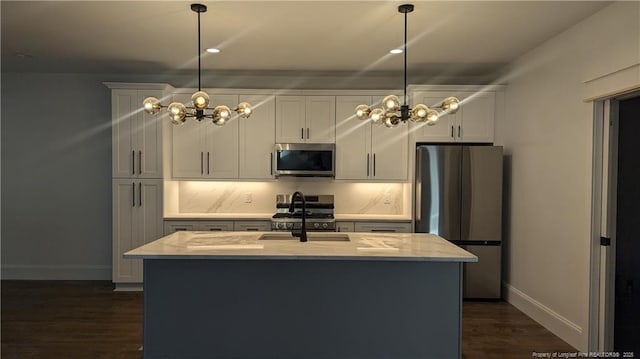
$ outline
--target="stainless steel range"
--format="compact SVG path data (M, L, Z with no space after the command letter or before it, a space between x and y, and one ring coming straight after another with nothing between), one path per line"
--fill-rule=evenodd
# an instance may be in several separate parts
M336 229L334 214L334 195L304 195L306 206L306 227L307 231L335 231ZM283 231L300 230L302 222L302 205L300 201L295 202L294 212L290 214L289 209L291 202L291 195L287 194L278 194L276 197L276 213L272 216L271 223L272 231Z

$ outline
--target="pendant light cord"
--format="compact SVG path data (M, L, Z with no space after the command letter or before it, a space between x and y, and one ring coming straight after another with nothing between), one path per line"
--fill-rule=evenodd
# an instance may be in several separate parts
M404 105L407 105L407 93L406 95L407 87L407 12L404 12L404 49L403 47L404 55Z
M198 91L201 91L201 55L200 57L201 51L201 39L200 18L200 11L197 12L198 22L198 72Z

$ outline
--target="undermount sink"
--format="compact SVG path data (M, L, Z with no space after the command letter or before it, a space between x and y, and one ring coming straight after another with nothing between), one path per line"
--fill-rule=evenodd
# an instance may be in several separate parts
M350 241L348 234L340 234L333 232L307 232L307 239L310 241ZM263 233L257 240L299 240L299 238L292 236L290 232L273 232L269 233Z

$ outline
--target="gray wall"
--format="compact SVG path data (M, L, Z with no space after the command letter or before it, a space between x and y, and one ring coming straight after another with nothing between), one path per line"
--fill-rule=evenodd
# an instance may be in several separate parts
M20 74L2 73L2 238L2 278L51 279L110 279L111 263L111 168L110 91L102 85L99 76L90 75Z

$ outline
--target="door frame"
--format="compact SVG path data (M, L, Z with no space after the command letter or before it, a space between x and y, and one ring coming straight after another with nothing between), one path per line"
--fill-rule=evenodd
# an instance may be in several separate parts
M590 258L589 313L588 346L589 351L608 352L613 351L614 339L615 297L615 280L617 196L618 145L619 123L619 101L640 96L640 92L636 91L593 101L593 136L591 221ZM601 245L601 237L610 238L610 246Z

